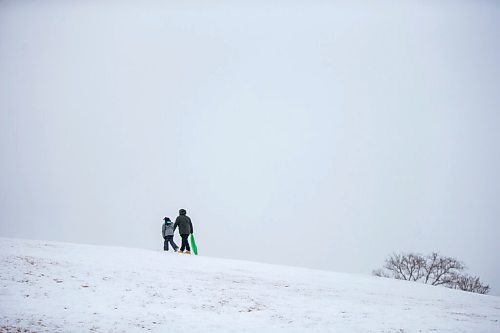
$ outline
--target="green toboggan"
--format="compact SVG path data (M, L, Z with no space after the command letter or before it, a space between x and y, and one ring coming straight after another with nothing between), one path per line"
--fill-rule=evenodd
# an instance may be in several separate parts
M190 234L190 239L191 247L195 255L198 255L198 251L197 247L193 233Z

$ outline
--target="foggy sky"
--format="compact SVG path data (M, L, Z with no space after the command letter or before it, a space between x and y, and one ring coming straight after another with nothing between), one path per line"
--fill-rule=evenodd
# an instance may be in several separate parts
M385 257L393 251L438 252L464 260L471 271L493 287L493 294L500 295L499 225L500 203L500 5L496 1L442 2L437 1L393 2L276 2L272 4L177 2L0 1L0 236L162 249L162 217L176 218L178 209L184 207L192 218L200 252L208 256L241 259L366 274L381 266Z

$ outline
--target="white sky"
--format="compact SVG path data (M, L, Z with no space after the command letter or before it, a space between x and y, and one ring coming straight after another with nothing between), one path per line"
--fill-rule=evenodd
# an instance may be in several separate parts
M161 225L163 216L175 217L179 208L186 208L193 220L200 251L205 255L260 261L349 272L370 273L393 251L439 252L464 260L471 270L494 288L493 294L500 295L499 225L500 203L500 5L497 1L441 2L437 1L381 2L284 2L230 5L230 1L174 3L147 1L116 2L60 1L0 1L0 235L4 236L155 248L162 248Z

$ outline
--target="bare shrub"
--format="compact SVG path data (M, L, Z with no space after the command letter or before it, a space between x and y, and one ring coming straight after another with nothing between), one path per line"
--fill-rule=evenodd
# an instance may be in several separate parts
M436 252L426 256L416 253L402 253L400 254L394 253L386 259L383 268L374 270L371 273L376 276L412 281L416 281L437 286L440 285L455 289L485 294L490 291L490 287L482 283L478 277L468 275L463 273L466 267L462 262L454 258L440 255Z
M490 290L490 286L485 284L481 282L479 277L466 274L463 274L456 277L448 286L449 287L455 289L482 294L487 294Z

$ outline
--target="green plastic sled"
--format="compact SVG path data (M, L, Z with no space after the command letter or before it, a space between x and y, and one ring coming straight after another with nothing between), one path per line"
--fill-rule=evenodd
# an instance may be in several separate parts
M190 239L191 247L195 255L198 255L198 251L194 236L191 232Z

